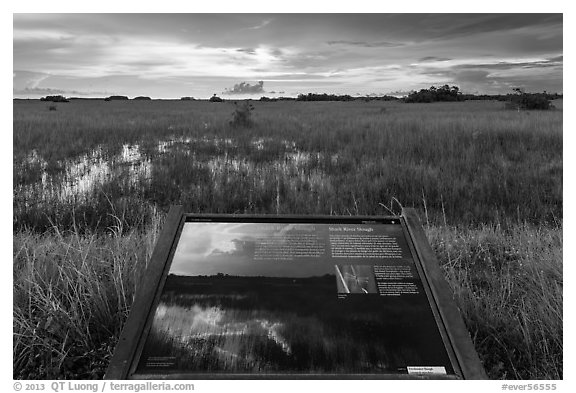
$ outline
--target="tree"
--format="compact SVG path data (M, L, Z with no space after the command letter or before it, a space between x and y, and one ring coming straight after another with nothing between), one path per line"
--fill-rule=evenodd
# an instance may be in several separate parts
M221 98L216 95L218 94L214 94L209 100L211 102L223 102L223 98L222 100Z
M63 96L61 95L55 95L53 96L48 96L40 98L40 101L61 102L68 102L70 101Z
M546 92L542 93L526 93L524 89L519 87L517 87L512 89L514 94L510 95L510 98L505 107L508 109L525 110L546 110L553 109L554 107L549 100L549 96Z
M453 86L451 87L447 84L440 87L431 86L429 89L422 89L417 92L415 91L411 92L405 100L405 102L412 103L421 103L442 102L463 101L464 97L457 86Z

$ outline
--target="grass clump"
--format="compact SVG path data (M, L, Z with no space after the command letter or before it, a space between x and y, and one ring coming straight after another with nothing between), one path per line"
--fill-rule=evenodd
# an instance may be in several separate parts
M518 87L514 89L515 94L510 95L510 99L505 105L505 109L526 110L549 110L555 108L545 93L527 93Z
M121 228L112 228L107 234L97 233L81 235L77 232L61 232L56 228L44 234L23 231L14 235L13 344L13 378L18 379L89 379L102 378L132 304L134 295L153 249L161 222L160 216L146 232L131 231L123 236Z
M563 379L563 311L562 228L539 228L527 225L518 225L506 231L499 227L487 225L481 228L466 230L443 226L428 228L427 234L444 270L447 279L454 292L456 300L488 375L492 379Z
M239 104L236 102L234 102L235 108L234 112L232 114L232 118L229 124L233 127L250 127L253 125L252 114L254 107L249 100L245 100Z

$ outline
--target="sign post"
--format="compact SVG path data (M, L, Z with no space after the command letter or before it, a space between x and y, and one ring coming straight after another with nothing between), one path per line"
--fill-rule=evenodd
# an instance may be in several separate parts
M172 207L106 374L106 379L273 379L304 378L327 379L485 379L486 375L415 211L405 208L401 216L260 216L186 214L180 208Z

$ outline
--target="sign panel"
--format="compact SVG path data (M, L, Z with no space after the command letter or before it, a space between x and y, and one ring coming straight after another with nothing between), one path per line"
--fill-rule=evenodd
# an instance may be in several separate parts
M420 261L403 217L321 217L311 218L212 216L181 215L164 268L156 273L159 279L145 317L140 320L141 329L125 327L135 331L123 334L129 360L121 363L122 350L118 348L107 375L111 378L215 378L232 377L313 378L356 377L379 378L465 378L447 328L434 299L434 290Z

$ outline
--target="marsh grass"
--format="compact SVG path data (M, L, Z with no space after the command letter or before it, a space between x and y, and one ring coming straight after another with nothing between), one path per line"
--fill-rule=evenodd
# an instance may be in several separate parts
M396 197L406 206L421 208L425 199L431 223L441 224L445 214L448 223L456 225L475 225L498 221L503 225L526 220L538 224L552 223L562 215L562 111L521 113L505 111L499 103L406 104L370 102L329 103L319 102L254 103L253 126L236 128L228 124L232 103L177 102L71 102L54 116L32 102L14 104L14 229L35 228L41 231L55 223L62 228L71 228L73 208L80 228L106 227L114 223L107 217L112 203L118 211L128 206L125 217L128 227L149 223L149 203L165 211L171 203L180 203L190 212L235 213L372 214L383 213L378 203ZM98 161L111 162L129 145L137 145L143 160L149 160L151 169L147 178L131 178L130 165L118 165L80 200L62 200L39 185L44 174L51 174L49 187L64 187L63 174L75 158L99 152ZM157 146L164 141L178 141L162 153ZM44 167L28 158L33 153L46 163ZM295 161L297 154L308 156L307 161Z
M14 102L14 224L14 319L14 377L28 379L101 378L128 313L168 205L181 203L188 212L235 213L343 214L388 214L382 206L394 200L417 208L490 378L562 379L562 110L526 114L503 110L501 103L410 104L367 102L328 103L320 102L254 103L253 126L234 128L228 124L232 104L200 102L72 102L50 113L41 102ZM64 199L60 196L77 174L69 171L71 163L96 152L98 161L109 165L108 177L83 194ZM150 162L150 171L140 175L134 163L118 160L128 146L137 146L141 161Z
M486 225L481 228L465 230L452 227L429 227L426 233L440 261L459 307L489 376L493 378L516 379L563 379L563 289L562 228L537 228L527 225L518 225L506 231L496 225Z
M26 231L14 235L14 283L13 290L14 300L13 319L14 339L13 344L14 378L35 379L82 379L101 378L106 368L121 329L130 309L134 295L153 249L162 219L157 215L151 228L144 233L133 230L126 233L120 227L110 228L108 233L79 234L73 231L60 232L56 227L43 234Z

